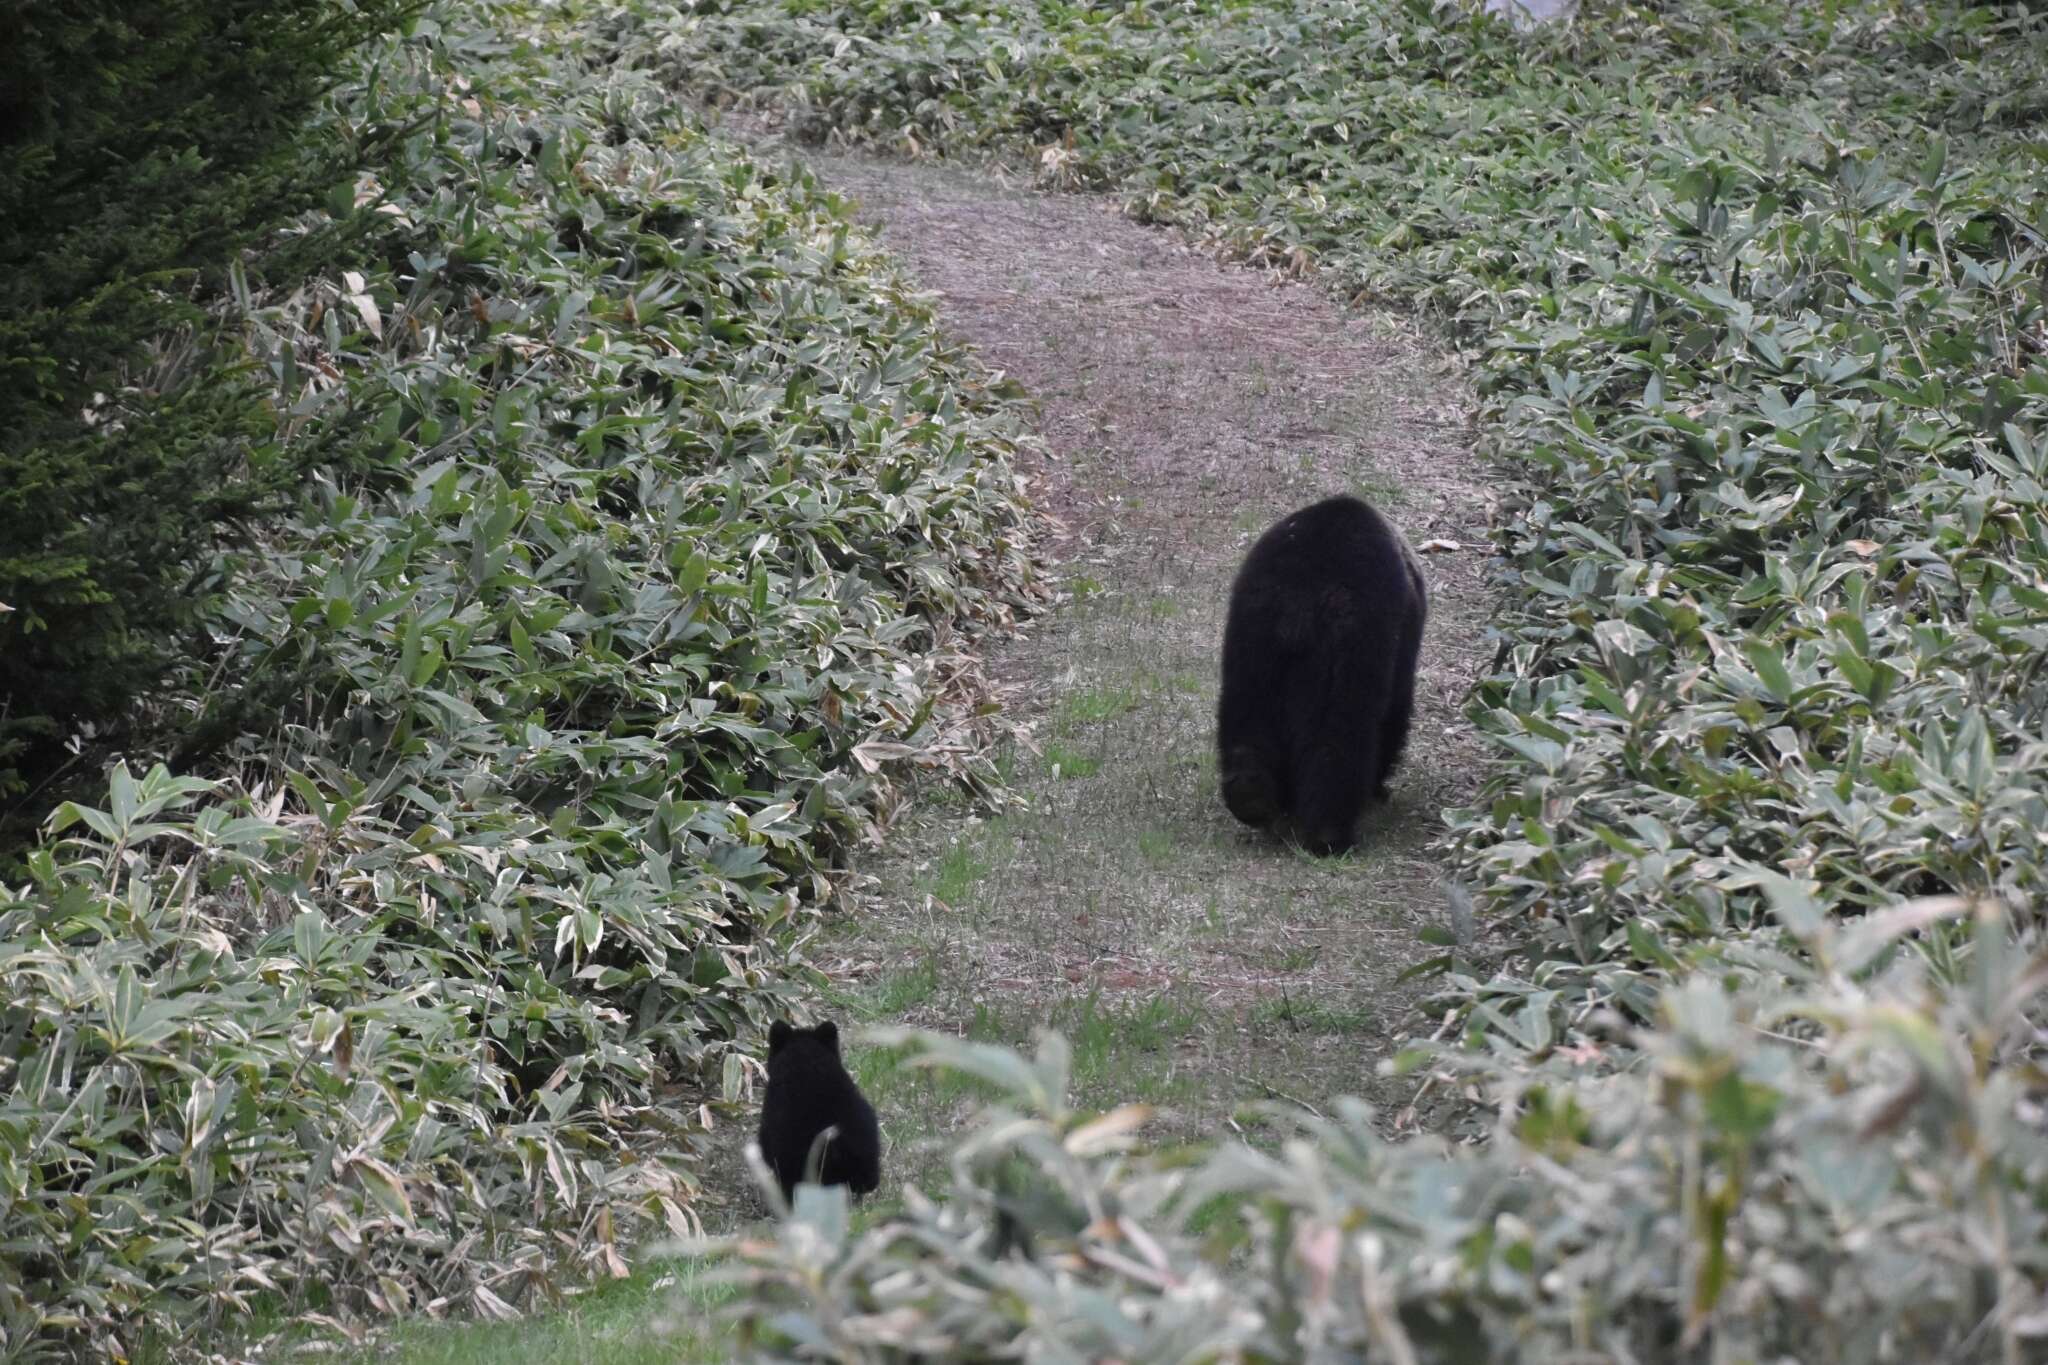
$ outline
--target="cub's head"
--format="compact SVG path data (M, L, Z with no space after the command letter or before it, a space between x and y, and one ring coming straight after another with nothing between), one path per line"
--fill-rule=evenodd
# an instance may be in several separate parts
M836 1023L828 1019L809 1028L797 1028L784 1020L778 1020L772 1024L769 1035L769 1058L773 1058L791 1045L799 1043L823 1049L836 1057L839 1052L839 1039Z

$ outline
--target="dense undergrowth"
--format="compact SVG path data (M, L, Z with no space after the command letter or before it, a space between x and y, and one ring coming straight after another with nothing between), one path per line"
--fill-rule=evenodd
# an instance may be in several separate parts
M1222 1185L1256 1196L1235 1219L1256 1249L1248 1284L1204 1271L1186 1213L1148 1217L1173 1164L1090 1157L1052 1141L1047 1108L964 1149L954 1201L830 1248L803 1231L761 1261L784 1294L749 1311L761 1340L796 1350L814 1333L850 1351L973 1358L993 1348L1166 1359L1193 1318L1258 1358L1374 1350L1389 1359L2023 1359L2048 1332L2040 1219L2048 1204L2040 903L2048 857L2048 523L2048 17L2025 5L1584 1L1577 23L1527 34L1426 0L1088 5L712 0L674 13L676 79L698 96L772 103L802 132L939 152L1033 153L1051 182L1114 189L1137 215L1186 228L1234 254L1430 312L1475 359L1485 445L1502 478L1500 654L1471 711L1503 755L1476 806L1451 815L1456 857L1483 910L1484 943L1446 946L1442 999L1464 1026L1430 1063L1501 1106L1495 1143L1453 1162L1337 1124L1276 1167L1227 1151L1177 1199ZM1022 1145L1060 1196L995 1213L1007 1164L975 1157ZM1038 1258L1003 1259L1020 1225L1040 1230ZM1963 897L1892 912L1903 897Z
M383 225L360 256L269 294L238 287L219 307L268 393L278 443L309 442L344 422L372 435L362 466L317 477L249 552L217 559L197 604L209 644L150 704L199 716L226 758L198 774L116 765L102 799L57 808L20 881L0 894L0 1358L118 1357L206 1318L257 1308L507 1312L572 1261L603 1274L636 1224L689 1231L710 1101L742 1095L761 1025L803 986L802 923L831 891L834 853L870 828L900 764L959 762L940 673L960 631L1003 622L1033 589L1007 411L822 192L706 138L643 67L650 44L635 10L475 2L434 7L408 37L373 46L328 106L322 136L405 130L336 207L372 206ZM323 227L318 213L282 233L281 248Z

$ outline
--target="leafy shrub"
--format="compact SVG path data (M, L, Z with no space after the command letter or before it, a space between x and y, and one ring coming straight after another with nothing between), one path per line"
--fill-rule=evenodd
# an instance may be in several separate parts
M1955 901L1907 904L1845 931L1819 921L1797 936L1816 966L1793 991L1734 993L1701 976L1665 995L1660 1026L1637 1036L1635 1071L1609 1075L1562 1053L1533 1068L1451 1053L1446 1059L1506 1099L1491 1142L1386 1141L1363 1105L1340 1100L1329 1118L1271 1109L1278 1151L1228 1145L1206 1155L1148 1152L1136 1140L1142 1109L1090 1115L1066 1107L1066 1046L1047 1036L1034 1059L940 1035L888 1035L999 1089L1000 1106L955 1152L947 1199L911 1198L903 1214L855 1232L842 1190L800 1186L795 1214L773 1239L722 1243L748 1293L733 1305L748 1358L779 1360L1389 1360L1415 1363L1534 1360L1899 1361L2036 1359L2048 1332L2048 1143L2037 1124L2045 1087L2035 1026L2048 976L2041 938L1988 908L1958 927L1954 979L1897 943L1968 911Z
M21 884L0 894L0 1356L118 1353L204 1313L315 1306L503 1314L573 1257L602 1274L636 1220L689 1229L710 1100L744 1094L758 1029L804 983L800 931L832 886L833 853L870 829L900 763L951 764L963 718L940 689L960 632L1003 622L1034 588L1010 446L1015 420L815 184L770 174L700 133L641 68L652 43L635 12L472 3L437 9L412 40L376 47L338 96L323 131L415 122L357 194L379 206L375 257L245 301L240 323L283 443L316 441L343 423L370 433L378 462L360 478L325 470L251 552L215 556L208 645L164 700L226 721L229 767L210 778L114 768L104 800L61 805Z
M8 34L6 83L0 85L0 451L0 617L0 797L45 772L69 723L115 721L132 695L156 678L197 616L191 578L227 528L295 477L230 353L221 353L202 301L220 285L237 248L292 215L341 177L342 146L301 141L307 116L350 52L371 35L393 30L418 0L165 0L88 0L59 4L0 3L0 30Z

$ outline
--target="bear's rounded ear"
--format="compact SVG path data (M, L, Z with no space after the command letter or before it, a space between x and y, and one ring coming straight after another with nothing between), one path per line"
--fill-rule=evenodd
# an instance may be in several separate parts
M793 1035L792 1026L785 1020L777 1020L771 1026L769 1034L769 1049L771 1056L788 1042Z
M839 1044L839 1036L835 1021L826 1020L815 1026L813 1033L819 1040L831 1046L836 1050Z

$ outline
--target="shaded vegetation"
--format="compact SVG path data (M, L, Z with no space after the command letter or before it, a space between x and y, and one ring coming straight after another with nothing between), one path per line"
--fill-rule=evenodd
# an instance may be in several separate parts
M348 209L347 168L389 129L351 128L347 137L307 136L308 116L366 38L396 29L419 0L168 0L86 0L58 5L9 0L0 9L8 49L0 93L0 803L62 766L65 740L122 725L130 702L190 646L207 561L240 522L294 485L305 465L337 458L350 446L339 428L325 442L281 442L233 334L221 336L214 305L264 271L288 279L364 226L349 211L318 224L293 222L296 214L336 190ZM301 241L245 260L236 250L287 222Z
M0 910L0 1356L111 1358L217 1315L314 1309L506 1313L562 1273L610 1273L636 1227L690 1229L708 1111L751 1091L759 1029L804 985L800 930L831 889L834 854L867 829L902 764L952 765L961 711L933 682L960 632L1002 622L1033 589L1005 410L812 182L772 175L704 136L640 67L653 42L633 11L448 4L359 59L314 131L333 140L370 125L403 130L345 197L376 206L372 250L268 290L237 291L233 321L274 442L289 452L344 428L368 433L363 465L323 470L246 550L216 555L195 610L205 646L154 700L222 724L224 761L195 773L114 765L102 796L60 805Z

